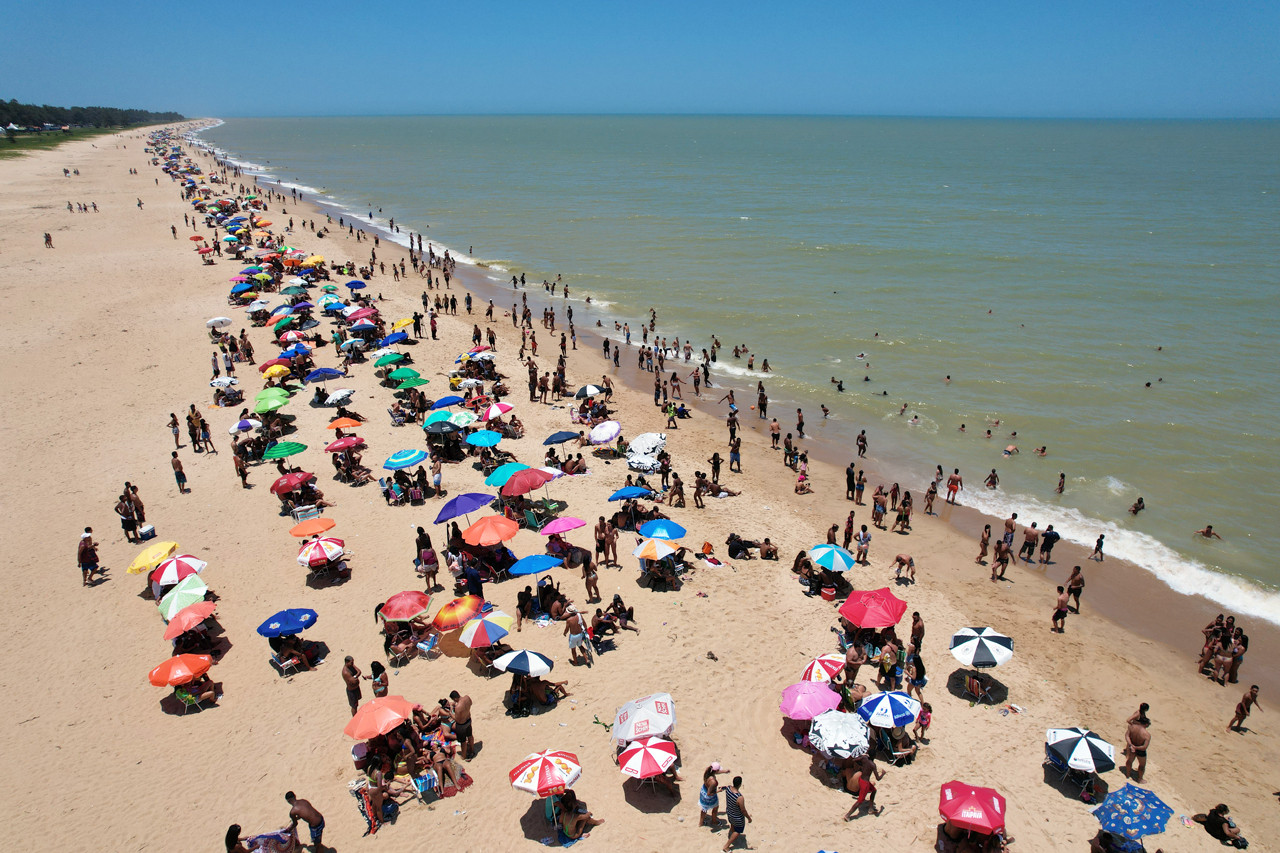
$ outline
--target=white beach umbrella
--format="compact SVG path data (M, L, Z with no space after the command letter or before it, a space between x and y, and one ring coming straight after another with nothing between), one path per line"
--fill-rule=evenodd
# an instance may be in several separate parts
M813 717L809 734L809 741L820 753L829 758L855 758L866 754L869 749L869 730L866 722L856 714L842 712L838 710L830 710Z
M606 421L592 428L588 438L592 444L597 445L610 442L616 438L621 434L621 424L616 421Z
M1046 742L1049 748L1060 757L1073 769L1089 772L1106 772L1115 768L1115 754L1113 746L1088 729L1073 727L1062 729L1048 729L1046 737Z
M651 456L656 454L665 448L667 441L667 436L663 433L644 433L631 440L628 447L629 452L642 455Z
M349 400L356 392L352 389L338 389L326 398L326 405L335 405Z
M611 731L611 739L616 741L631 742L641 737L650 736L666 737L674 728L677 721L672 698L668 693L658 693L636 699L621 706L617 711Z
M213 329L223 329L231 326L233 322L230 318L221 316L219 317L214 317L206 322L206 327Z
M952 637L950 647L951 654L964 665L980 669L985 668L993 668L1009 661L1013 653L1013 640L989 627L977 628L963 628Z

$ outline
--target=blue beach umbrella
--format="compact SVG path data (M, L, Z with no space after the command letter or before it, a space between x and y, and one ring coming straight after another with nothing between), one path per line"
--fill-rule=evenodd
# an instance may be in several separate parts
M904 692L892 691L875 694L863 700L856 712L870 725L887 729L910 724L917 718L921 709L921 704Z
M273 318L286 316L292 314L294 310L294 307L290 305L281 305L271 310L271 317Z
M648 489L636 486L628 486L620 489L609 496L608 501L613 502L629 499L649 496L652 492Z
M257 628L257 633L265 637L275 637L296 634L309 627L318 619L318 615L314 610L303 608L282 610L271 616Z
M434 410L452 406L464 402L464 398L456 395L451 395L438 399L433 403L431 408Z
M521 463L511 462L498 467L484 481L486 485L493 487L501 488L517 471L528 469L530 466Z
M681 538L686 535L687 530L675 522L665 519L656 519L646 523L639 528L639 534L644 537L668 540L673 540Z
M501 441L502 437L501 433L491 430L480 430L468 436L466 441L469 445L481 447L491 447L495 446Z
M285 349L280 353L279 357L291 359L301 355L309 354L311 350L300 342L298 342Z
M378 342L381 347L389 346L404 341L408 339L408 335L403 332L395 332L383 338Z
M314 304L306 301L301 301L294 304L293 308L300 311L305 310L312 309L316 306Z
M340 349L349 349L355 347L361 348L365 346L366 342L357 338L353 338L346 341L341 345Z
M246 282L243 282L236 284L232 287L230 292L233 294L237 294L249 291L256 285Z
M390 456L384 463L383 467L388 470L398 470L412 466L420 463L427 459L428 454L422 450L410 449L407 449L398 451Z
M346 283L346 287L354 291L355 290L364 289L368 286L364 283L359 281L351 281Z
M829 544L822 544L809 549L809 556L815 564L836 572L844 572L853 568L856 564L856 560L853 554L842 548Z
M514 576L521 575L536 575L555 567L563 564L563 559L545 555L532 555L523 558L514 563L509 569L509 573Z
M331 368L324 367L312 371L304 378L304 382L314 382L318 381L323 382L335 378L339 378L344 375L341 371Z
M577 438L579 434L569 431L558 431L550 436L543 442L544 446L549 446L563 443Z
M1121 789L1110 792L1099 806L1093 808L1093 814L1100 822L1103 829L1133 842L1147 835L1162 833L1174 811L1151 791L1127 783Z
M434 523L439 524L488 506L496 500L496 496L482 493L464 493L451 499L443 506Z

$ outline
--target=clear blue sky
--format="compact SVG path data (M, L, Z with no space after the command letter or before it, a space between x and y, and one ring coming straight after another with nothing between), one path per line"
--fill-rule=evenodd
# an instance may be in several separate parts
M192 115L335 115L435 113L772 113L1106 117L1280 117L1280 3L1087 0L824 2L516 2L477 0L466 2L287 2L194 4L42 0L7 4L5 44L0 49L0 97L44 103L173 109Z

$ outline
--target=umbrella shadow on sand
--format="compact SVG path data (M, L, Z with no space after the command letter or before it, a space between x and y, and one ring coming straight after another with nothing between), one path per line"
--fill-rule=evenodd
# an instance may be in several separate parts
M975 698L972 694L966 692L966 678L975 676L979 671L969 668L959 668L949 675L947 683L947 690L958 699L974 702ZM1001 705L1008 701L1009 693L1008 687L984 673L982 677L989 691L990 703L994 706ZM988 700L984 699L983 704Z
M1075 771L1064 777L1062 773L1046 762L1043 766L1044 780L1045 784L1055 789L1067 799L1080 801L1082 794L1082 782L1086 775L1079 771ZM1108 783L1096 774L1091 777L1096 802L1101 802L1106 796L1110 789Z
M623 785L624 798L628 805L645 814L668 814L683 800L680 793L673 795L656 782L651 784L635 778L627 778ZM681 784L691 784L688 780Z
M548 822L546 815L547 804L545 798L535 798L526 811L520 818L520 826L525 838L537 842L548 843L547 839L555 840L557 836L557 829Z

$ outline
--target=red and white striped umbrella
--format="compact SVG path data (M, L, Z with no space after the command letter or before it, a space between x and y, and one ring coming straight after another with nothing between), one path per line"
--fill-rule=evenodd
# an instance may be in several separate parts
M331 561L341 558L344 552L344 540L330 537L325 537L305 542L298 553L297 562L304 567L316 567L323 566Z
M197 574L207 567L207 563L191 555L185 554L178 554L161 562L150 576L150 581L154 584L161 586L167 586L175 584L191 574Z
M828 682L832 680L836 674L843 669L845 662L844 656L836 654L825 654L811 660L804 670L801 681Z
M581 776L582 768L577 756L570 752L555 750L549 750L528 755L508 774L513 788L532 794L537 797L547 797L563 793L567 789L572 787Z
M676 747L671 741L658 737L645 737L631 743L619 756L619 767L623 773L634 778L645 779L660 775L666 771L677 759Z
M491 405L484 409L480 414L480 419L486 421L497 418L513 410L513 406L509 404L499 402Z
M306 336L303 332L295 330L291 330L285 332L278 337L277 341L284 343L291 343L306 341Z

